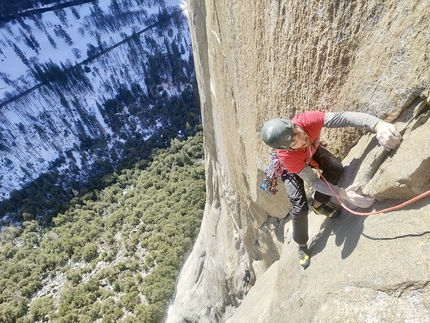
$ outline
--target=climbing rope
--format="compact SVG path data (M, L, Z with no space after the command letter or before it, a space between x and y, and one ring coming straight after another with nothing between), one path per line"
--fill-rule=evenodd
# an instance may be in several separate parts
M405 202L398 205L377 211L369 212L368 213L364 212L358 212L351 209L346 206L341 200L339 196L332 188L330 184L324 177L322 174L321 170L319 169L318 164L314 163L317 165L312 164L316 168L320 175L323 180L325 181L333 195L337 201L344 209L353 214L361 216L365 216L374 215L382 213L386 213L392 211L400 209L417 201L425 197L430 195L430 190L427 191Z
M390 212L396 210L400 209L430 195L430 190L427 191L398 205L383 209L378 211L366 212L361 212L355 211L351 209L343 203L339 196L332 188L330 183L326 180L321 171L318 164L312 159L308 162L312 166L317 170L320 176L325 182L329 188L335 198L342 208L353 214L360 216L367 216ZM265 175L264 179L260 183L260 188L267 192L271 195L275 195L278 190L276 189L277 183L278 178L283 174L284 169L277 156L276 151L272 151L270 154L269 164L264 173Z

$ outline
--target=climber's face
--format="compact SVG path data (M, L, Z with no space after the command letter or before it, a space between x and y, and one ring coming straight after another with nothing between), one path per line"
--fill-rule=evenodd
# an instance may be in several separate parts
M310 147L312 143L309 137L304 130L296 125L294 129L294 134L293 139L290 145L290 149L293 150L297 150L304 149Z

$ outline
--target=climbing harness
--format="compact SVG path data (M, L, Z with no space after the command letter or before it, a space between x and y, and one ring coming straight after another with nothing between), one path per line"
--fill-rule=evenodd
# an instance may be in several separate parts
M374 215L382 213L386 213L392 211L400 209L417 201L425 197L430 195L430 190L427 191L409 200L398 205L377 211L369 212L358 212L351 209L346 206L341 200L339 196L332 188L330 184L324 177L317 163L313 160L311 160L310 164L317 170L320 176L325 182L328 186L333 195L337 201L344 209L353 214L361 216L365 216Z

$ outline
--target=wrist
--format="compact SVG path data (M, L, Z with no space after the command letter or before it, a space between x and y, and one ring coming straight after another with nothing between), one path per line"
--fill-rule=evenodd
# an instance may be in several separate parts
M338 192L340 198L344 200L345 200L349 199L347 197L346 190L342 188L340 188Z
M376 133L378 132L380 127L387 122L384 122L386 121L380 120L375 124L374 128L374 132Z

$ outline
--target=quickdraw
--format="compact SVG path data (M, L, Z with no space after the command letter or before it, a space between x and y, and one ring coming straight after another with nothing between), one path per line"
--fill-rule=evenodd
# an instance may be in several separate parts
M265 175L263 180L260 183L260 189L267 192L271 195L275 195L278 191L276 188L278 179L282 174L285 170L280 161L276 153L276 150L273 150L270 154L269 162L267 167L264 172Z

